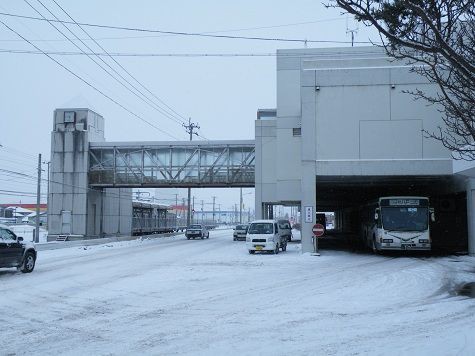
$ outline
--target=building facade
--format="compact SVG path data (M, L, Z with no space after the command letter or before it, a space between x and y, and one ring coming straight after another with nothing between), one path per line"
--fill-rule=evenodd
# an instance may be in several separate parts
M475 253L473 213L473 194L472 166L458 167L451 157L451 153L437 141L426 137L423 131L434 132L444 123L436 107L414 99L408 92L418 89L428 93L436 93L437 87L412 71L409 65L389 59L382 49L374 47L353 47L349 48L283 50L277 52L277 108L272 116L272 110L261 110L256 123L256 217L270 217L273 204L300 205L302 217L302 248L304 252L312 251L312 230L316 211L334 211L337 224L342 230L355 228L356 211L363 201L390 194L430 196L434 204L444 206L442 220L460 219L465 228L453 232L468 235L470 252ZM310 212L310 219L304 218Z

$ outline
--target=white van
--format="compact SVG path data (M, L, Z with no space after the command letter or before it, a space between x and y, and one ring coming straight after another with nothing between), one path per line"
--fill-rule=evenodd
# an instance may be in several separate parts
M278 254L280 249L286 252L287 242L287 238L279 234L278 222L274 220L257 220L250 223L249 226L246 238L246 245L250 254L253 254L257 251L266 251L274 254Z

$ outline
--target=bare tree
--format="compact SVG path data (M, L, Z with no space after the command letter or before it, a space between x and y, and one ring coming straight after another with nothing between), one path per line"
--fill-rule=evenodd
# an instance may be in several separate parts
M441 113L445 125L441 126L434 132L425 131L426 136L439 140L447 148L452 151L452 156L456 159L475 160L475 12L474 0L359 0L355 1L333 0L326 7L340 8L368 26L374 26L379 32L384 47L390 57L405 60L412 65L412 70L427 78L431 82L437 84L439 89L437 94L426 93L419 89L411 93L418 99L424 99L437 106Z

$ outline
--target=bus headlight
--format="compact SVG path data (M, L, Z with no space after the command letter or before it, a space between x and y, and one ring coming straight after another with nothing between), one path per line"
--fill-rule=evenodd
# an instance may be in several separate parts
M429 243L429 240L427 239L419 239L419 243Z

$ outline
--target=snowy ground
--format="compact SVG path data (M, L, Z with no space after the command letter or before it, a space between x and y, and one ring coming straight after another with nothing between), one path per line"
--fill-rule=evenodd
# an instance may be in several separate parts
M388 354L393 355L475 355L475 299L458 296L452 291L461 283L475 281L475 258L465 257L428 258L383 256L324 250L321 257L301 255L298 244L290 244L287 252L276 255L248 255L244 242L232 242L232 230L212 231L209 240L186 240L183 235L151 240L119 242L99 246L40 251L36 269L32 274L24 275L13 270L0 270L0 354L13 355L31 354L112 355L150 354L157 355L334 355Z

